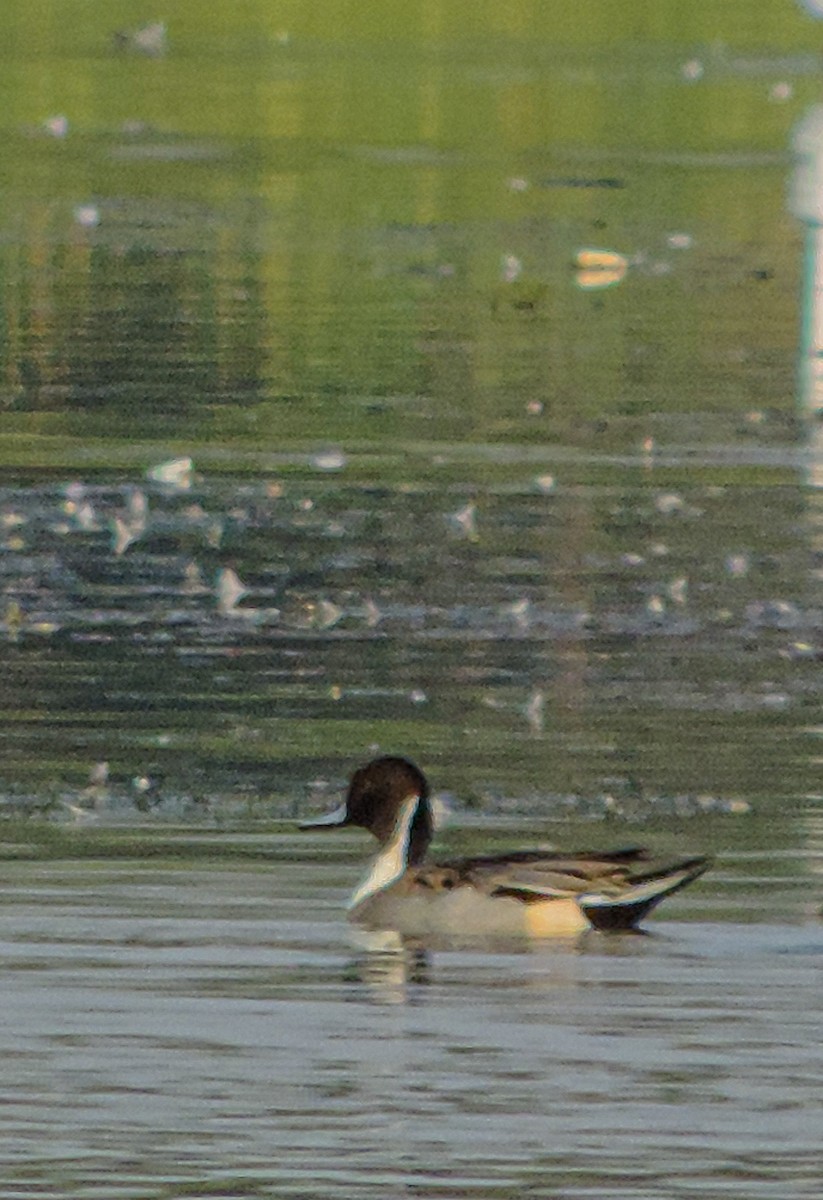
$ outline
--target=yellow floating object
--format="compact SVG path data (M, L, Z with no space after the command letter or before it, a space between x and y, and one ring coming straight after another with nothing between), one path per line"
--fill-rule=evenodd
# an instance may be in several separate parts
M593 249L581 249L577 254L574 265L580 269L621 270L625 272L628 266L628 261L625 256L613 251Z
M581 249L575 257L576 283L581 289L590 290L612 286L622 281L628 269L628 261L625 256L614 251L593 249Z

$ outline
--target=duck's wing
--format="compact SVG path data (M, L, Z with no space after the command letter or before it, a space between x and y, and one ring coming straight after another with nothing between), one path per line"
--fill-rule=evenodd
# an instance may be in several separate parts
M631 847L611 852L589 852L566 854L531 851L459 859L418 869L417 876L421 883L437 890L447 890L460 886L472 886L487 895L510 896L526 903L560 899L575 899L594 927L602 929L625 929L633 926L667 895L686 885L708 869L711 860L699 857L670 860L654 860L644 848Z

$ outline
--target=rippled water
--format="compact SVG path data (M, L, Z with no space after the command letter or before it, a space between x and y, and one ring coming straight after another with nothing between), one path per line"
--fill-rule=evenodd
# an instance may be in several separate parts
M372 483L368 452L333 471L272 461L251 480L201 474L189 490L174 490L137 476L114 483L7 484L2 494L6 526L2 571L6 601L4 775L21 781L5 795L9 810L27 812L77 803L96 816L138 815L141 778L153 785L144 805L168 816L203 814L221 792L224 815L296 815L318 775L328 789L376 746L420 756L468 806L530 810L532 794L586 808L611 795L616 813L646 815L654 805L675 813L803 794L813 787L807 732L818 716L821 609L814 566L817 513L788 457L759 485L742 482L750 468L699 460L707 481L669 487L670 468L638 459L623 466L567 460L547 489L533 461L490 454L481 471L457 452L457 463L441 469L431 451L408 463L399 480ZM85 789L93 763L109 763L109 788Z
M724 899L759 872L758 861L733 862L681 899L671 900L646 937L591 936L525 950L497 947L371 956L351 946L337 905L351 870L312 863L312 846L301 861L260 867L33 864L6 867L3 940L2 1122L3 1195L122 1196L236 1195L431 1196L665 1196L812 1197L819 1193L819 1135L821 1115L820 974L823 928L810 914L807 890L782 872L768 901L756 887L745 925L727 914Z

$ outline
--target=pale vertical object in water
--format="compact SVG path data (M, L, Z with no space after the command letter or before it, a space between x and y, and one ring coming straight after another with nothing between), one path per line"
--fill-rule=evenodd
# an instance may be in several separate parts
M823 105L814 105L802 118L792 133L792 147L795 157L795 167L792 175L788 205L793 215L803 223L805 230L804 277L801 334L800 387L801 402L809 413L814 414L823 410L823 289ZM823 14L823 2L816 10Z
M535 687L526 706L525 713L530 729L533 734L538 734L543 732L544 726L545 704L545 695L541 689Z

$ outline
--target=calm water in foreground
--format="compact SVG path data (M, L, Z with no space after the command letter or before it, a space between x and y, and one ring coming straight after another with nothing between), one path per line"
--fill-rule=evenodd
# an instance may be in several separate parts
M802 238L785 205L791 129L820 94L819 28L788 0L631 0L388 3L164 3L167 24L136 36L131 2L6 5L0 96L0 1195L51 1200L300 1197L785 1200L819 1197L823 1088L823 837L820 788L823 520L821 422L795 396ZM353 945L341 909L369 848L356 836L297 835L294 818L330 808L349 772L378 749L417 758L455 811L440 852L551 842L575 848L645 842L660 850L716 854L715 870L662 907L644 935L527 947L475 944L382 954ZM616 276L594 280L574 266L587 247L619 255Z
M767 897L758 856L734 859L693 893L671 901L645 937L596 936L524 950L480 945L416 955L370 955L351 946L337 905L354 868L310 862L319 845L293 852L306 861L257 867L17 863L6 868L2 947L4 1000L0 1039L3 1066L2 1193L9 1197L333 1196L338 1197L675 1197L794 1198L819 1196L823 929L788 867L770 875ZM730 905L750 890L744 922Z

